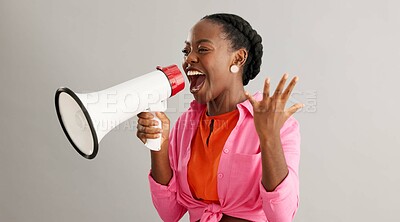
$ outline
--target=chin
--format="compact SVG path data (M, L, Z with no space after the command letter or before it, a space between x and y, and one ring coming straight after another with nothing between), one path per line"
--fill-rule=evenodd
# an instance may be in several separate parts
M200 104L207 104L207 101L203 98L205 97L201 97L197 95L193 95L195 100L197 101L195 102L198 102Z
M210 100L211 99L207 99L206 95L199 93L201 94L197 93L194 93L196 94L191 94L193 95L195 100L200 104L207 104Z

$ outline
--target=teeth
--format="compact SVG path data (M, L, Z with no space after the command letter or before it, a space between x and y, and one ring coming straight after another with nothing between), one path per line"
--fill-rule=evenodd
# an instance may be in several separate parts
M187 74L188 76L197 75L204 75L204 74L198 71L192 70L188 71Z

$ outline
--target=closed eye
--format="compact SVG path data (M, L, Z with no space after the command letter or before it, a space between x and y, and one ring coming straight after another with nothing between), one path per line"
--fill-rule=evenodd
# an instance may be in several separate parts
M188 56L190 52L189 50L185 48L185 49L182 50L182 53L185 55L183 56Z
M206 48L199 48L198 51L200 53L205 53L211 50L208 49Z

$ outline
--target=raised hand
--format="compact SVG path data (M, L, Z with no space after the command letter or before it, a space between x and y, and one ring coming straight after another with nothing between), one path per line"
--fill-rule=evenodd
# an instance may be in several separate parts
M244 93L251 103L253 107L254 113L254 120L256 129L260 139L268 139L268 136L274 136L279 135L281 129L286 120L298 110L304 106L303 104L297 103L285 110L286 103L289 98L292 91L298 80L297 75L293 78L285 90L284 89L285 83L288 78L288 74L284 74L279 83L273 95L270 97L270 81L267 77L264 84L263 97L261 101L256 101L248 92Z

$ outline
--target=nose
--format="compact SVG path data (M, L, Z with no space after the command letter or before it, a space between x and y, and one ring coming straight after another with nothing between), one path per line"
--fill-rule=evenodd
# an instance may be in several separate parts
M185 61L185 62L189 64L193 64L198 62L198 58L195 52L191 51L193 52L191 52L186 56Z

